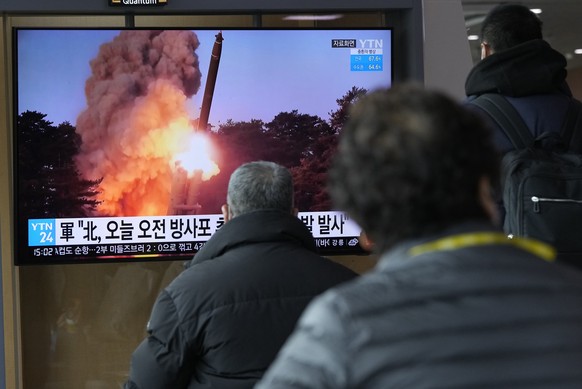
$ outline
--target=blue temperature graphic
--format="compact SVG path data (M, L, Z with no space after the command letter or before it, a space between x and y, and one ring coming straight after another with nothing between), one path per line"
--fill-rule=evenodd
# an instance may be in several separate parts
M350 65L352 71L383 71L383 55L363 55L357 54L359 55L351 55Z

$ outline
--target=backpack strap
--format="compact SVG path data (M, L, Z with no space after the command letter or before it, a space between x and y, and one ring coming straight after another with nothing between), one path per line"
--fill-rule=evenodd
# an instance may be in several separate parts
M561 132L562 137L564 141L568 146L568 150L580 153L582 152L582 103L575 99L571 98Z
M497 125L506 135L516 149L522 149L532 145L534 141L533 136L520 115L514 107L506 98L499 94L491 93L486 93L469 102L477 106L483 110L494 120Z

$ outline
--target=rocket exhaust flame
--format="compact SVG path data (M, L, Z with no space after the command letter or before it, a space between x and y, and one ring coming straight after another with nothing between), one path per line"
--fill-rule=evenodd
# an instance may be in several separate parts
M175 156L172 178L170 205L168 209L168 214L195 214L199 212L201 207L197 201L200 183L209 179L220 172L216 163L212 160L210 142L204 133L198 132L191 135L189 149Z
M174 160L176 165L180 165L185 171L192 175L199 170L202 174L201 178L204 182L209 179L220 172L220 171L216 163L212 160L211 153L211 145L209 139L202 133L196 133L191 136L188 150L175 156Z

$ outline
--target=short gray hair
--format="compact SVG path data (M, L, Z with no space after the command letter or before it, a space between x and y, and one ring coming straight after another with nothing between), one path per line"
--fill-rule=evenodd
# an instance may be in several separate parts
M286 212L291 212L293 208L293 182L291 172L286 168L273 162L263 161L257 161L246 163L237 168L231 175L228 187L227 198L227 202L229 209L229 217L234 217L257 210L274 209Z

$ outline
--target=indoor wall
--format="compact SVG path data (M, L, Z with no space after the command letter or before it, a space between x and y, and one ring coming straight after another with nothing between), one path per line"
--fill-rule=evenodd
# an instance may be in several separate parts
M576 68L574 69L568 69L567 81L571 89L573 96L582 101L582 68Z

